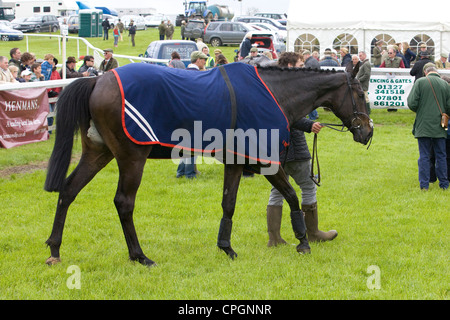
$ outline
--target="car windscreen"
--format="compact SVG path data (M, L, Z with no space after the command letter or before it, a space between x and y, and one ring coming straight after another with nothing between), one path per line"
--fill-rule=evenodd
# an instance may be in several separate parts
M161 46L160 55L159 59L171 59L171 55L173 51L174 51L178 52L182 60L189 59L192 52L197 50L195 43L187 45L185 44L179 44L176 43L172 44L166 44Z

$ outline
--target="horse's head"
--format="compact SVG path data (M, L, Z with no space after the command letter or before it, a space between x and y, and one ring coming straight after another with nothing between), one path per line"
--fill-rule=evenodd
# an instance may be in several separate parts
M355 78L359 70L359 64L349 72L344 72L342 83L333 95L331 110L342 120L344 125L352 132L354 140L365 145L369 142L373 134L373 124L372 120L368 114L364 92L358 79Z

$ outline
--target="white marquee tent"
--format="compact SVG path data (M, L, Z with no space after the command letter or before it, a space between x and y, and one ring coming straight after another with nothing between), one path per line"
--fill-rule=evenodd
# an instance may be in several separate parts
M326 48L333 48L339 51L340 46L346 46L353 53L363 50L370 56L371 49L374 39L383 40L389 44L400 42L408 42L412 49L416 51L421 42L426 43L431 53L437 56L442 52L450 53L450 17L446 8L449 2L440 0L431 2L427 4L421 3L409 3L402 1L371 2L362 4L358 2L338 2L330 0L321 0L319 1L290 1L287 26L288 36L286 45L288 51L296 51L300 49L317 50L322 54Z

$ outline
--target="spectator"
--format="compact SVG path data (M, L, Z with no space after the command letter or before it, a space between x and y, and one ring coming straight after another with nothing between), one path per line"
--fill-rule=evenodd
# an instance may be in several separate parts
M121 34L120 33L119 29L117 25L115 25L113 30L114 46L114 47L118 47L118 42Z
M397 43L395 44L396 48L396 56L402 58L403 62L405 66L406 69L407 62L405 57L403 53L403 43Z
M327 48L324 52L324 56L319 63L320 66L332 66L339 67L339 64L337 60L332 58L332 53L331 49Z
M89 76L96 76L98 75L98 71L96 69L94 65L94 57L90 55L88 55L84 57L83 63L77 71L82 73L87 71L89 74Z
M441 53L440 55L440 59L435 61L436 68L439 69L450 69L450 64L447 60L448 58L448 54L446 53Z
M30 82L32 74L33 74L30 70L26 69L21 72L21 79L20 77L19 82Z
M19 77L18 71L19 73L19 68L17 66L13 65L9 65L8 68L10 71L15 80L18 81Z
M348 63L350 63L352 59L352 58L348 50L348 49L343 47L343 48L340 49L341 59L341 65L342 67L346 67Z
M385 43L381 40L377 40L375 46L373 49L373 53L372 55L374 67L380 67L380 66L382 62L382 58L384 51L382 47L383 43Z
M30 81L30 82L45 81L44 75L42 75L41 70L42 70L41 65L40 63L34 63L31 67L32 75Z
M186 68L185 64L181 61L181 58L178 52L177 51L173 51L171 55L171 61L170 61L168 66L174 68L180 69L184 69Z
M410 75L415 77L415 81L424 76L423 71L424 66L428 63L432 63L428 51L424 50L426 51L420 51L418 55L419 59L410 70Z
M30 53L28 52L26 52L22 54L21 57L20 61L21 61L19 68L19 72L23 72L22 71L27 69L27 70L31 71L31 66L34 62L35 61L35 57Z
M421 43L419 47L419 51L416 58L416 61L420 61L420 55L418 55L422 52L424 52L428 53L428 57L429 56L431 61L433 61L434 60L425 43Z
M310 51L309 50L305 50L303 53L304 65L305 68L318 69L320 69L320 63L312 56ZM315 109L308 114L309 119L311 120L315 120L319 118L318 111Z
M360 65L359 55L353 55L351 56L352 58L351 63L348 63L346 67L346 71L349 72L351 72L355 67Z
M111 49L105 49L104 52L104 59L100 65L99 70L103 72L106 72L110 70L118 67L118 63L116 59L113 58L113 50Z
M251 41L252 35L250 32L246 34L244 40L241 45L239 55L239 60L246 58L249 54L252 47Z
M214 67L215 61L214 57L212 57L209 53L209 48L205 43L201 50L204 54L208 56L208 58L206 64L206 69L210 69Z
M439 180L439 187L445 190L448 189L449 185L447 169L446 150L446 145L447 131L440 125L441 115L441 111L450 115L450 92L448 83L440 77L435 67L432 66L425 69L425 77L420 78L415 82L407 99L408 107L417 114L413 127L413 133L418 142L419 152L418 168L419 174L419 185L422 190L428 190L430 178L431 154L433 148L436 161L436 174Z
M165 31L166 40L172 40L173 38L174 29L174 25L172 24L170 20L168 20Z
M405 68L405 66L402 58L397 56L397 51L396 46L391 45L393 46L388 46L388 50L387 51L388 57L384 60L380 66L380 68Z
M14 76L11 72L9 68L8 62L8 58L5 56L0 56L0 84L9 83L16 83L17 81Z
M161 21L160 25L158 26L159 36L160 36L160 40L164 40L164 39L166 32L166 25L164 21Z
M183 19L183 21L181 21L181 25L180 29L181 35L182 40L185 40L185 33L186 23Z
M54 58L53 59L53 66L51 76L50 75L50 80L59 80L62 78L57 70L58 59ZM47 90L48 97L51 98L57 97L62 89L62 87L58 87L54 88L51 88ZM55 110L56 103L49 103L49 111L52 112ZM54 121L54 117L49 117L47 118L48 122L48 126L50 127L52 126ZM49 130L49 134L53 133L51 132L53 131Z
M320 63L314 58L309 50L305 50L304 52L303 50L304 67L307 68L316 69L320 69Z
M189 179L196 178L199 173L196 167L196 160L197 156L189 158L181 158L177 169L176 178L180 178L184 176ZM208 58L205 54L200 51L195 51L191 53L191 64L189 64L187 70L192 70L197 71L206 70L205 66Z
M282 153L283 159L279 159L287 176L291 176L300 188L302 193L302 201L301 206L304 213L306 228L309 241L329 241L334 239L337 235L336 231L323 232L318 229L318 220L316 186L312 179L310 179L311 167L311 157L305 137L304 132L310 132L319 133L321 129L321 124L305 118L303 118L291 125L291 133L290 146L286 154ZM284 198L278 190L272 187L267 208L267 222L269 237L268 247L287 243L281 238L280 231L282 216L282 209ZM278 65L285 68L300 67L302 59L300 54L293 52L283 52L278 61Z
M75 58L76 57L68 57L67 61L66 62L66 78L75 78L82 77L90 75L89 74L87 71L82 73L75 70L75 66L77 62ZM63 78L62 70L60 70L60 77Z
M120 20L122 19L118 19L117 25L119 29L120 35L120 40L123 41L123 35L125 28L123 22Z
M313 50L312 55L317 61L320 61L320 56L318 51L314 51Z
M136 25L135 25L133 20L131 20L128 28L129 32L129 36L131 37L131 42L133 47L135 47L135 41L136 29Z
M411 67L411 63L415 60L417 55L410 49L410 47L407 42L403 42L402 45L403 50L403 54L405 58L405 68L409 68Z
M102 23L103 30L104 34L103 40L108 40L110 25L110 23L107 17L106 17Z
M219 66L224 65L229 63L227 59L223 54L218 54L220 55L216 56L216 61L215 66Z
M48 81L50 79L53 67L54 59L54 58L53 54L46 54L44 57L44 61L41 65L41 73L44 77L44 80Z
M369 59L367 59L367 55L364 51L360 51L359 53L360 67L356 77L360 82L362 88L364 92L366 102L366 106L368 114L370 114L371 113L370 102L368 94L370 80L371 72L371 65Z
M21 52L19 48L12 48L10 51L10 55L11 59L9 61L9 65L14 65L20 69L21 59Z

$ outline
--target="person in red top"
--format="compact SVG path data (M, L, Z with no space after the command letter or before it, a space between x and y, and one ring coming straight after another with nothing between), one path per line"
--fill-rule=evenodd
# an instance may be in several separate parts
M388 57L384 59L384 60L380 66L380 68L405 68L405 66L402 58L397 56L397 50L395 46L388 46L388 51L387 49Z

